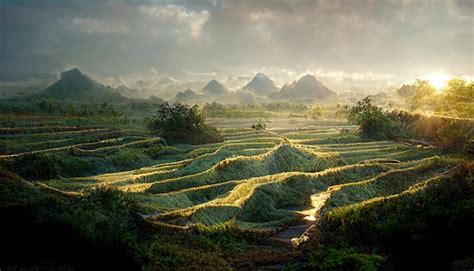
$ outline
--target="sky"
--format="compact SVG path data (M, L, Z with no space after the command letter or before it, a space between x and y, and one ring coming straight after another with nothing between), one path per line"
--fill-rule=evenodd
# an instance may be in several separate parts
M313 0L210 1L206 0L183 1L135 0L72 1L64 0L0 0L0 73L25 72L56 72L75 67L100 77L116 76L133 78L168 75L181 80L203 80L213 78L231 82L263 72L280 84L294 80L307 73L312 74L332 88L339 91L367 89L372 90L383 90L398 84L437 73L471 78L474 73L474 0Z

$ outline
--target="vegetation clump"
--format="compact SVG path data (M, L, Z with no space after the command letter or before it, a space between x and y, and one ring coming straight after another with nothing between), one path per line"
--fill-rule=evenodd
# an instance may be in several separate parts
M257 121L259 122L252 124L251 128L257 131L261 130L265 130L267 126L266 125L266 124L261 121Z
M467 118L474 118L474 81L468 82L464 80L455 78L448 81L445 87L444 87L438 91L426 80L416 80L414 84L410 85L404 85L397 91L401 97L405 98L410 110L416 112L434 114L445 116Z
M349 121L359 125L359 131L362 136L377 139L393 139L397 137L400 131L400 128L392 115L385 111L380 107L374 105L370 97L370 96L364 99L348 110L347 116Z
M400 111L395 110L391 111L387 111L380 107L374 104L370 96L362 100L352 107L344 107L341 111L350 122L359 125L359 134L363 137L379 140L386 139L398 140L402 139L413 138L420 142L425 141L445 149L452 149L469 152L469 145L474 136L473 131L474 121L470 119L451 118L440 116L427 116Z
M149 129L158 135L172 142L195 144L200 144L220 142L224 140L223 139L216 129L205 124L205 117L196 105L192 106L181 104L180 103L172 105L166 103L159 106L157 113L150 121L148 125Z
M27 154L19 157L14 160L10 167L11 170L22 177L28 180L34 181L39 180L45 180L53 178L56 176L56 172L53 161L47 156L43 154Z

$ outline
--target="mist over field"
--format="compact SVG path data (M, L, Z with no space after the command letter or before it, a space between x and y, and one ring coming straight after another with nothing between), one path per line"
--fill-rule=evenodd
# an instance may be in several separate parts
M146 0L64 1L0 0L0 270L395 270L443 270L470 271L474 269L474 58L474 2L469 0L313 0L210 1Z

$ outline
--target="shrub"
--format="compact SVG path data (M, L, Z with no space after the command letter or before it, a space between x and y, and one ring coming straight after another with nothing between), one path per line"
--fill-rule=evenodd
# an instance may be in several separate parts
M28 155L23 155L14 160L14 161L11 165L10 169L19 175L24 178L32 181L41 180L45 180L50 179L55 177L56 175L54 164L50 158L43 154L26 154Z
M307 114L308 114L311 119L320 119L323 115L323 109L320 107L315 107L310 110L309 110Z
M397 137L400 132L400 128L393 116L386 112L380 107L373 104L370 97L367 97L348 110L348 120L360 126L359 127L359 131L362 136L377 139L392 139Z
M265 130L266 128L266 124L261 121L256 122L258 123L252 124L251 128L257 130Z
M344 247L340 248L321 246L309 252L310 266L316 270L355 270L374 271L379 269L385 260L382 256L375 254L366 254L358 252L356 249Z
M156 117L155 115L148 124L148 128L155 133L171 142L176 142L194 144L198 144L211 143L223 141L223 139L219 134L216 129L204 124L205 118L203 114L198 109L198 105L191 106L180 104L171 105L166 103L159 106Z

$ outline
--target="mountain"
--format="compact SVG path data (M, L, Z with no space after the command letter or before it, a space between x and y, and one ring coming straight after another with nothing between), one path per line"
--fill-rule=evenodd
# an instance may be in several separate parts
M220 83L216 80L214 79L209 82L203 87L203 92L206 94L218 95L227 94L229 91Z
M279 99L324 99L336 94L324 85L313 76L308 74L296 81L291 84L287 84L282 87L280 91L275 93L271 95L272 98Z
M135 82L135 87L139 89L146 89L150 87L150 84L147 82L143 80L137 80L139 81Z
M197 100L201 98L201 95L199 95L195 92L189 88L184 91L178 92L175 96L175 100L178 101L182 101Z
M145 100L148 102L154 104L164 104L165 102L164 100L160 98L153 95L151 95Z
M237 101L239 101L243 103L252 104L259 102L260 102L265 99L265 98L261 96L257 96L251 91L245 88L238 90L232 94L235 96L234 102Z
M157 82L159 86L160 85L164 85L172 83L173 83L177 80L174 80L174 79L167 76L166 76L159 78Z
M140 98L141 94L141 91L139 90L130 88L125 85L120 85L114 89L123 96L131 98Z
M129 99L123 96L112 88L101 85L82 73L76 68L75 68L68 71L61 73L60 79L42 91L39 95L42 97L67 100L82 101L101 102L116 103L127 102Z
M247 83L244 87L244 89L246 89L252 92L253 94L261 96L268 96L278 90L274 83L269 77L262 73L257 73L250 82Z

